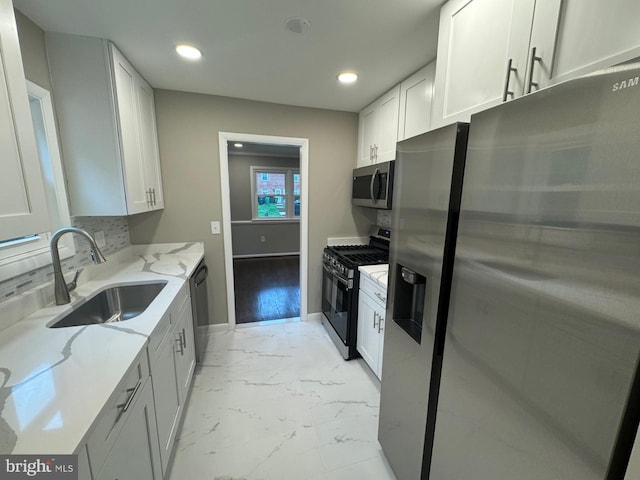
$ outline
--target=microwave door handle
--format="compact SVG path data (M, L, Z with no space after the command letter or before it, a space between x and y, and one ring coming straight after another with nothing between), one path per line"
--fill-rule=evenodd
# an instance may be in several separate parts
M372 176L370 184L370 194L371 200L373 204L376 204L378 200L375 195L374 192L374 186L379 170L380 169L376 168Z

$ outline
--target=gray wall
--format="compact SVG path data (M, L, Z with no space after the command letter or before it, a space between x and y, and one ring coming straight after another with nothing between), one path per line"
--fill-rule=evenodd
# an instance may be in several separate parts
M350 208L351 174L356 159L358 114L288 106L215 96L156 89L155 97L165 205L165 210L128 217L132 243L188 241L204 241L206 258L210 268L209 297L211 308L211 323L227 322L226 292L222 235L210 235L210 221L222 219L221 206L218 131L308 138L310 155L309 184L309 231L308 312L321 311L321 256L328 236L366 236L369 226L376 221L376 212Z
M300 222L275 222L232 223L232 250L234 256L268 255L300 252ZM282 158L265 156L229 155L229 170L231 218L233 222L244 221L251 221L252 215L251 167L274 167L298 169L300 164L299 158Z

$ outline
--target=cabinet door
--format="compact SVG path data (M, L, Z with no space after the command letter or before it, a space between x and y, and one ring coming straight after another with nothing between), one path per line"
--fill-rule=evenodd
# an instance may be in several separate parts
M161 480L162 476L159 466L159 455L157 439L153 397L151 393L151 384L147 381L128 418L101 472L95 479L100 480L122 480L126 479L147 480Z
M551 79L541 79L543 86L549 83L556 83L628 60L640 56L640 27L637 22L640 17L640 3L636 0L621 0L613 2L586 2L579 0L563 0L561 9Z
M140 139L141 137L137 100L137 74L133 68L117 49L111 45L116 99L120 141L121 145L123 168L125 179L125 194L128 214L133 214L147 211L149 207L149 196L145 182L144 164Z
M469 121L471 114L502 102L505 91L514 92L507 95L507 100L522 95L524 91L528 49L535 0L450 0L441 10L438 45L434 106L433 111L435 126L442 126L457 121ZM507 75L510 59L512 70Z
M195 366L195 347L191 306L190 298L188 296L178 314L178 320L175 333L176 345L176 371L179 385L180 401L184 404L191 382Z
M359 142L357 166L360 167L370 165L372 162L372 148L374 144L376 121L375 123L376 111L376 104L372 104L361 111L359 115Z
M371 369L378 375L378 347L379 349L377 315L375 302L362 290L360 290L358 300L358 320L357 343L357 349Z
M381 379L384 348L384 337L385 319L385 315L386 311L384 306L380 304L377 304L378 322L378 358L376 374L379 379Z
M0 154L2 168L0 178L0 240L8 239L50 230L44 189L29 107L22 61L19 46L12 3L10 0L0 0L0 44L2 52L0 56Z
M176 371L175 344L173 333L169 332L159 353L154 363L151 367L151 373L156 412L157 428L163 472L166 472L167 465L171 454L179 422L181 411L181 404L179 384Z
M137 76L136 88L138 106L140 139L144 173L145 185L145 190L151 190L151 203L149 210L164 209L162 184L156 125L154 96L152 88L139 76Z
M400 86L400 96L398 130L398 141L406 139L425 132L430 129L431 121L431 111L436 63L432 62L402 82Z
M375 123L376 123L375 133L375 138L374 163L386 162L395 159L396 153L396 147L398 132L399 102L400 90L399 85L379 99L377 103Z

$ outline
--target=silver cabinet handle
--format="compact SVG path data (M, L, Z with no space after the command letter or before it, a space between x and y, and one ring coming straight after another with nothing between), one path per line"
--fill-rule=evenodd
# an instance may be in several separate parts
M505 85L503 95L503 102L507 101L508 96L514 97L514 91L509 90L510 80L512 73L517 73L517 68L513 67L513 59L509 58L507 66L507 70L506 74Z
M377 312L374 311L373 322L373 328L375 329L377 327L376 324L376 319L378 315Z
M373 161L373 145L370 145L370 153L369 157L370 161Z
M182 344L183 348L186 348L186 335L185 328L183 328L182 331Z
M374 292L375 296L384 303L386 304L386 296L381 295L379 292Z
M151 189L149 189L145 192L147 200L147 204L150 208L152 206L151 191Z
M180 355L184 355L184 347L183 332L178 332L178 337L176 340L177 343L179 348L178 352Z
M384 329L382 327L382 323L384 320L384 316L383 318L380 314L379 316L378 327L378 333L381 333Z
M533 81L535 62L542 62L542 57L536 55L536 47L532 47L531 54L529 69L528 82L527 93L531 93L534 86L536 89L539 87L539 83Z
M139 379L137 383L134 388L132 388L125 390L130 394L125 402L116 406L120 411L116 419L116 423L122 414L128 410L131 405L136 394L142 384L142 379Z
M378 145L374 144L374 159L377 163L378 153Z
M370 195L372 203L376 204L378 201L374 194L374 186L376 178L379 172L379 168L376 168L372 176L370 184Z

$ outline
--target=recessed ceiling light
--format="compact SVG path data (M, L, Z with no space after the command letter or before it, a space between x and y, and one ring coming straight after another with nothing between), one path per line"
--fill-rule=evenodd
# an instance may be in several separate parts
M177 53L184 58L191 60L197 60L202 57L202 53L200 49L191 45L185 44L178 44L175 48Z
M297 34L302 34L307 32L310 28L310 22L306 19L302 17L291 17L286 19L284 23L286 28L290 31Z
M337 77L339 81L340 82L344 84L351 84L357 81L358 77L357 73L351 72L341 72Z
M236 143L235 142L234 147L238 148L242 148L243 146L243 144L241 143Z

